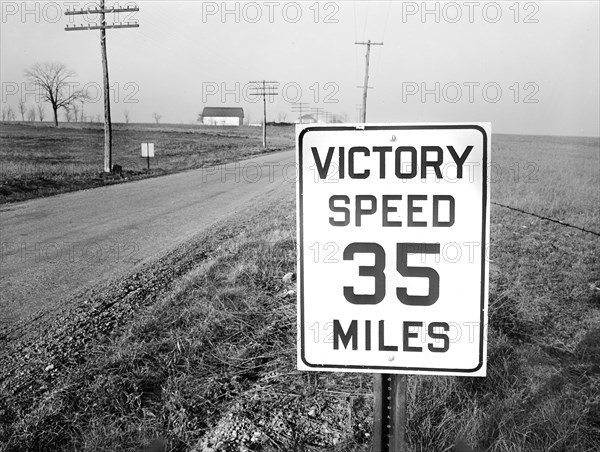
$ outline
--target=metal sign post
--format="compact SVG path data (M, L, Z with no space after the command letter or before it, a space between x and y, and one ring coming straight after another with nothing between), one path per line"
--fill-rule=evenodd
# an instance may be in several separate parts
M408 452L408 446L406 441L407 399L407 377L404 375L382 374L374 374L374 393L375 397L373 423L373 452Z

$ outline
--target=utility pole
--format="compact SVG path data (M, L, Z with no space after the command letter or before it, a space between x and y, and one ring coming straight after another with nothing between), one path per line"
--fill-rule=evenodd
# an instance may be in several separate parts
M292 105L292 110L293 112L297 112L299 115L299 123L302 124L302 111L308 109L304 106L308 106L308 104L303 102L297 102Z
M319 114L323 112L323 108L319 107L314 107L310 109L312 110L312 112L316 114L316 121L318 124L319 120Z
M356 104L356 108L358 113L358 117L357 122L363 122L363 113L362 115L363 108L362 103L360 104Z
M264 80L260 81L255 81L249 82L259 85L258 87L253 87L256 91L251 95L258 95L263 97L263 107L264 105L263 114L263 148L267 148L266 131L266 96L274 96L279 94L274 91L277 89L278 82L274 81L267 81Z
M131 22L107 25L105 17L106 13L131 12L139 11L139 7L113 8L105 8L105 0L100 0L100 9L94 9L66 11L65 15L100 14L100 25L93 24L67 27L65 27L65 31L96 30L100 29L100 35L101 53L103 72L104 100L104 172L109 173L112 169L112 129L110 107L109 81L106 44L106 29L113 28L135 28L139 27L139 23L135 22Z
M366 113L367 95L367 91L369 87L368 85L369 71L369 67L370 47L373 45L383 45L383 43L371 42L371 39L366 42L355 42L356 45L367 45L366 56L365 77L363 86L358 88L363 88L363 98L362 119L362 123L366 122Z

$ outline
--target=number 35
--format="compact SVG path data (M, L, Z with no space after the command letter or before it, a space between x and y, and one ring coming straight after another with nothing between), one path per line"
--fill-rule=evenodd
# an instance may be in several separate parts
M414 253L425 254L440 254L440 243L396 243L397 257L397 271L404 277L424 277L429 279L429 295L409 295L405 287L396 288L397 298L404 304L414 306L429 306L435 303L439 297L439 273L430 267L408 267L407 262L408 254ZM354 304L368 304L372 305L380 303L385 297L386 284L385 265L386 260L385 251L382 246L376 243L361 242L349 244L345 249L343 255L343 260L353 260L356 253L364 254L370 253L375 255L375 263L371 266L359 266L359 276L370 276L375 278L375 294L356 294L353 286L344 286L343 290L346 300Z

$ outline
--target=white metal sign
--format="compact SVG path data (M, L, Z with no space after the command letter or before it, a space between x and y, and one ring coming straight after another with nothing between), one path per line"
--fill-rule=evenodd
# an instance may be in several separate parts
M298 369L307 370L485 376L486 360L488 275L486 256L489 233L489 195L487 169L490 153L490 123L471 124L333 125L298 125L296 130L299 173L297 185L298 231Z
M141 149L142 157L154 157L154 143L142 143L141 145Z

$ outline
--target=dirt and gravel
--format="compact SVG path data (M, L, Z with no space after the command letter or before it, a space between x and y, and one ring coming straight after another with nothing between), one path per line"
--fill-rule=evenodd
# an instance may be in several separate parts
M207 258L218 246L219 241L231 237L236 231L223 226L209 228L195 239L171 251L157 260L139 267L136 272L117 281L90 288L77 299L70 302L71 306L51 316L47 315L24 335L11 338L11 342L6 342L0 354L3 364L0 368L0 396L4 399L0 406L0 419L8 423L14 421L14 415L20 406L24 407L43 396L57 379L67 374L85 359L91 345L110 337L113 332L130 321L136 314L155 303L157 299L167 293L176 279Z
M0 211L2 218L2 274L1 278L2 294L0 305L3 314L0 324L0 338L20 337L34 329L43 328L44 319L50 315L60 316L87 288L130 273L139 264L147 262L179 244L183 243L212 224L233 215L242 215L251 203L275 197L283 184L294 184L293 153L288 151L215 167L189 171L157 178L87 190L2 207Z

